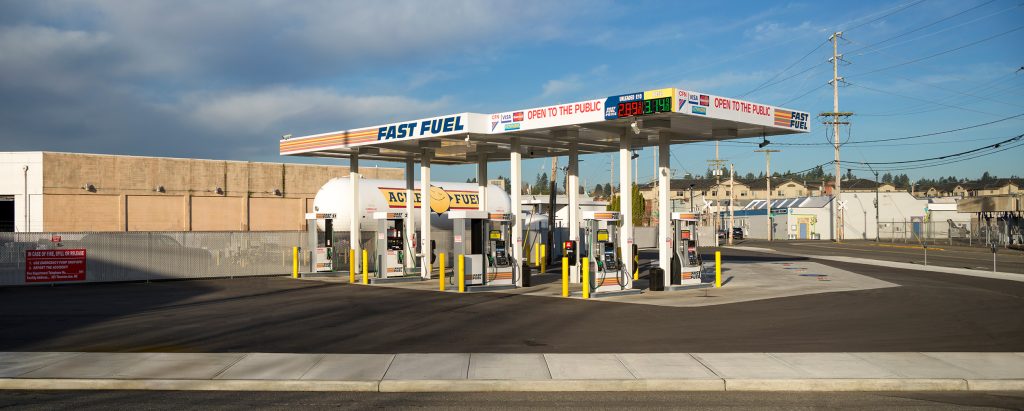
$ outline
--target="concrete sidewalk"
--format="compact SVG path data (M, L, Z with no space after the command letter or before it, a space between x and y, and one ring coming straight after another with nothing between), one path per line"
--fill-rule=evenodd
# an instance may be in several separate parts
M83 389L180 390L434 392L477 391L1024 391L1024 353L706 353L640 354L347 354L218 353L100 353L0 352L0 389L78 390Z

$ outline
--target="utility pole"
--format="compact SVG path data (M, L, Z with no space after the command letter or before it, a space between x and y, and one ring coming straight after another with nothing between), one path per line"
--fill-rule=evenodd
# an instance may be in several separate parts
M773 242L774 232L773 234L774 229L773 218L771 212L771 186L770 181L771 177L770 164L770 153L775 152L781 152L781 150L767 149L761 149L754 152L764 152L766 157L766 177L767 199L766 203L768 226L768 240Z
M730 163L730 199L729 206L730 216L728 229L728 244L733 246L734 236L734 192L734 181L735 179L734 164Z
M712 172L716 179L716 183L714 192L715 202L715 214L712 216L715 242L715 247L719 247L718 232L718 213L720 209L720 202L719 200L721 196L720 192L721 188L720 183L720 178L722 174L722 167L726 162L726 160L719 159L719 142L716 140L715 153L715 160L708 160L709 165L712 167Z
M838 75L838 66L840 61L845 62L843 55L838 53L838 42L842 37L843 32L834 32L829 39L833 46L833 54L829 61L833 64L833 77L829 82L833 87L833 112L829 112L818 114L823 117L832 117L832 121L827 121L823 124L831 124L833 128L834 162L835 166L835 177L832 206L835 210L835 222L833 232L833 241L841 241L843 237L843 223L842 210L838 208L837 203L839 200L841 191L840 182L841 178L840 151L840 137L839 130L841 124L849 124L849 121L840 121L840 118L846 118L853 114L852 112L839 112L839 104L838 87L840 82L846 82L843 78Z

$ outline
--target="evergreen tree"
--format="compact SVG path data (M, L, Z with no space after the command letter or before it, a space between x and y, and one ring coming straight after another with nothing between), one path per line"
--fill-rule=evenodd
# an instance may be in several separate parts
M591 196L596 197L594 198L599 198L604 196L604 189L602 185L600 184L596 184L591 194Z
M893 183L893 177L891 173L887 172L886 173L882 175L881 180L882 183L886 183L889 184Z

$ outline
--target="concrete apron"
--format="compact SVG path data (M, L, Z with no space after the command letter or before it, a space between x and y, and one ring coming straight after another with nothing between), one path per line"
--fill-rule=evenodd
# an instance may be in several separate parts
M753 353L579 354L283 354L255 353L32 353L0 353L0 389L43 390L164 390L434 392L507 391L1024 391L1024 353Z

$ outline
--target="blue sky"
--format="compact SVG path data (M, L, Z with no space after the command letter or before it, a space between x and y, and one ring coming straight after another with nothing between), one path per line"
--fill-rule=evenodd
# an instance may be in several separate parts
M818 113L831 110L829 33L846 30L840 51L850 63L839 69L852 85L840 89L840 110L857 112L843 138L851 142L921 134L970 126L1024 113L1024 37L1024 16L1021 1L782 2L422 1L345 2L341 1L24 1L0 0L0 150L42 150L265 161L308 161L277 156L277 140L281 134L302 135L465 111L485 113L560 103L662 87L679 87ZM884 144L850 144L843 149L843 159L875 162L927 158L973 149L1024 133L1024 116L964 131ZM913 179L951 175L977 177L985 169L999 176L1024 175L1023 148L955 164L906 171ZM773 170L801 170L833 159L829 146L777 146L784 151L773 155ZM673 148L675 174L703 173L714 154L714 144L698 143ZM764 170L763 156L749 143L726 142L720 152L743 173ZM608 181L608 155L584 156L581 176L588 186ZM435 179L463 180L474 175L473 167L435 167ZM825 143L825 127L816 123L813 134L772 139L780 143ZM525 180L549 168L549 160L526 161ZM642 161L638 179L649 180L653 173L651 161ZM508 174L508 163L494 163L490 175ZM647 149L640 159L653 159L653 150ZM782 81L754 91L760 84Z

